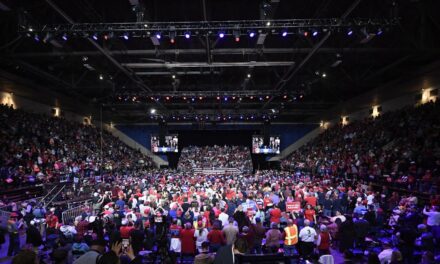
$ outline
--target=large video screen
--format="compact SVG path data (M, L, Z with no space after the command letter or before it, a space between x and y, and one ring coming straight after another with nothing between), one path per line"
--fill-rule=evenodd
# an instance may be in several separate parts
M264 142L264 137L260 135L254 135L252 138L252 153L255 154L279 154L280 152L280 137L278 136L270 136L269 138L269 142Z
M160 139L158 135L151 135L151 151L154 153L162 153L173 152L177 153L178 151L178 137L177 133L172 135L166 135L165 138L164 143L162 146L160 143Z

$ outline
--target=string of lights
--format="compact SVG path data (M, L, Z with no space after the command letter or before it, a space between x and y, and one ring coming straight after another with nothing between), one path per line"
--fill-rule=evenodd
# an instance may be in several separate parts
M276 119L278 115L278 111L274 110L267 112L243 113L228 113L230 114L221 113L199 114L195 113L175 114L163 115L155 113L151 113L147 115L147 119L164 122L181 121L207 122L240 121L262 121L268 121Z
M189 92L179 91L181 92L173 91L150 94L132 93L119 93L114 96L115 100L121 102L143 102L154 101L171 102L182 101L187 102L214 101L240 101L244 100L253 101L261 101L268 100L272 98L278 98L286 100L298 100L304 98L305 93L301 91L282 92L266 91L244 90L239 91L228 92L224 91L195 91Z
M39 41L41 33L46 38L56 37L66 41L71 37L90 37L96 41L100 39L108 40L114 38L121 38L127 40L132 37L136 38L143 37L152 37L159 41L165 37L169 38L172 44L178 36L189 40L193 35L212 35L221 38L232 36L236 41L240 41L240 37L245 36L252 38L256 37L260 34L278 34L283 37L290 35L296 34L315 37L322 33L330 31L335 32L343 32L350 36L356 31L366 30L379 35L383 32L391 27L396 26L398 22L397 18L388 19L382 18L359 18L348 20L341 20L337 18L329 18L325 19L295 19L273 20L257 20L223 21L171 22L155 22L147 23L143 22L115 23L86 23L64 24L38 25L20 25L18 31Z

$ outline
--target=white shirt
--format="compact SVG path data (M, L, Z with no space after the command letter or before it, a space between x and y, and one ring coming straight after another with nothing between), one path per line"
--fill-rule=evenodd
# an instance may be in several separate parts
M222 223L223 228L225 226L229 223L229 215L223 212L221 212L218 217L218 218Z
M314 242L315 240L315 236L317 236L316 230L308 226L307 226L303 228L302 228L299 234L299 238L300 238L302 242Z
M380 253L378 256L381 263L382 264L387 264L391 262L391 260L393 249L386 249L381 252Z
M429 211L431 212L426 211L426 207L423 211L423 215L424 214L428 216L427 221L427 225L430 226L439 226L440 224L440 212L434 211Z
M202 243L206 241L207 241L208 231L206 228L203 228L202 232L200 234L200 230L195 230L194 235L194 236L196 239L196 245L198 249L201 249Z

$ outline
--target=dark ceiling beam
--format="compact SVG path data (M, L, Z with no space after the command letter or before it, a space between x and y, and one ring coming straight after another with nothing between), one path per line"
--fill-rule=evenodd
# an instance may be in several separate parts
M5 11L11 11L11 10L4 2L0 1L0 10Z
M27 71L33 74L37 77L42 78L56 85L58 85L69 89L73 89L75 86L43 70L28 63L18 60L14 60L13 63L21 67ZM4 64L12 62L4 59L4 58L0 58L0 61Z
M310 59L321 47L331 35L331 31L328 31L324 37L316 44L314 46L311 51L307 55L299 64L292 64L291 66L288 70L283 76L281 80L276 84L275 89L278 90L282 90L285 86L288 81L307 63ZM355 0L350 6L344 13L341 17L338 24L342 23L354 9L358 6L361 1L362 0ZM272 99L271 97L267 103L263 105L262 109L264 109Z
M399 53L424 53L429 54L440 53L440 48L426 49L389 48L322 48L315 52L333 54L340 53L344 54L349 53L361 54L380 53L390 53L394 54ZM258 51L253 48L233 48L229 49L211 49L211 55L240 55L240 56L252 54L285 54L308 53L313 49L311 48L264 48ZM103 54L98 51L81 51L65 52L55 51L53 52L31 52L10 54L10 53L0 55L4 57L29 58L71 56L102 56ZM138 56L147 55L156 57L157 53L156 49L151 49L147 50L106 50L111 56ZM206 54L206 49L168 49L160 51L162 55L202 55Z
M215 68L228 67L263 67L286 66L290 66L293 62L293 64L296 62L288 61L247 61L245 62L215 62L210 64L206 62L182 62L160 63L124 63L121 65L131 68L164 68L168 69L179 68L211 68L217 67Z
M201 115L208 114L206 115L222 113L223 114L237 114L237 111L234 109L221 109L223 110L215 109L195 109L192 111L188 111L188 109L182 109L180 110L170 110L174 114L196 114ZM278 114L284 116L297 115L316 115L324 113L326 109L291 109L287 110L283 110ZM138 116L145 116L149 115L148 110L131 110L124 112L123 110L117 109L117 113L112 114L113 117L118 117L131 116L129 117ZM250 114L263 113L259 109L240 109L239 114Z
M204 37L205 41L205 50L207 59L207 63L210 64L211 64L212 60L211 55L211 45L210 41L209 36L206 32ZM206 0L202 0L203 17L204 21L208 21L207 14L206 4Z
M373 73L365 77L362 81L367 81L375 78L381 75L387 71L394 68L398 66L412 57L412 55L408 55L403 57L402 57L395 61L379 69Z
M115 59L112 56L108 51L108 50L104 48L97 43L91 38L87 36L87 40L99 51L115 66L122 72L139 87L143 90L146 91L150 92L151 90L148 86L143 83L143 81L136 77L136 76L133 72L128 69L124 67ZM62 10L54 3L50 0L46 0L47 3L60 15L70 24L75 24L75 22ZM162 108L166 109L162 104L158 103L157 104L158 106Z

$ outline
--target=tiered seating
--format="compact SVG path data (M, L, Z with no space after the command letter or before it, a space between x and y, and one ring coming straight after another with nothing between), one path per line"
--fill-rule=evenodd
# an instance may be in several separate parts
M415 108L410 107L397 111L385 113L377 118L369 118L361 121L357 121L345 126L339 125L329 129L282 161L282 165L284 169L309 171L321 175L330 175L342 177L355 177L371 181L381 182L382 181L394 186L415 191L435 193L438 186L440 148L440 108L439 103L430 103Z
M252 163L250 151L247 147L233 146L203 146L205 147L189 146L191 147L184 148L180 157L178 166L180 169L184 169L207 168L205 169L231 168L238 169L242 171L249 171L252 167Z

